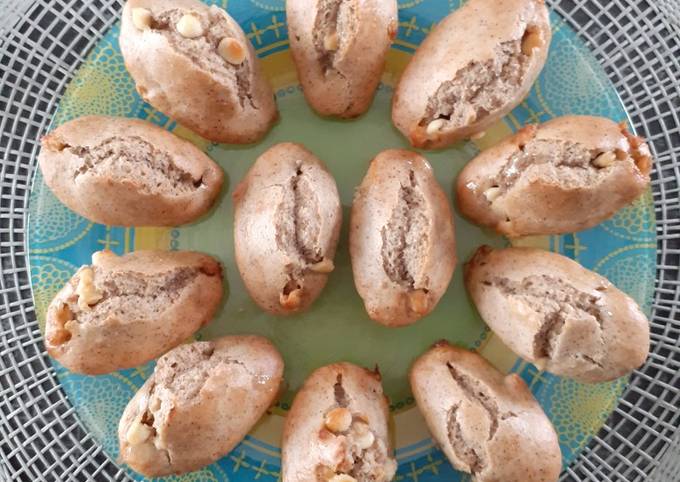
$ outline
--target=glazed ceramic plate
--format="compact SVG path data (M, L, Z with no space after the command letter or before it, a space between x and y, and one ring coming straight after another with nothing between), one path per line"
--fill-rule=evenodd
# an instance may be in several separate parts
M145 118L191 141L209 154L225 171L226 182L217 206L197 223L177 228L121 228L94 224L67 209L51 193L37 173L30 201L29 242L33 294L41 325L49 301L81 264L89 264L92 252L108 248L120 254L138 249L200 250L218 257L226 268L225 301L216 318L196 335L197 340L237 333L259 333L272 339L286 360L287 391L272 413L264 418L233 452L205 469L173 479L217 481L277 480L280 468L280 435L283 421L295 392L307 375L318 366L345 359L368 367L379 365L391 404L398 469L397 480L431 481L467 479L453 469L433 443L414 404L407 382L407 370L413 359L440 338L478 350L503 372L515 371L523 377L557 428L565 466L600 428L616 404L627 380L597 385L584 385L544 373L517 358L486 328L465 294L459 265L448 291L432 314L411 327L389 330L370 321L354 288L347 249L347 222L354 189L360 182L371 159L383 149L409 147L390 122L390 103L395 82L416 48L437 21L461 5L459 0L400 0L400 28L372 109L355 121L333 121L316 116L306 104L297 81L288 46L284 0L224 0L218 3L239 21L253 43L275 91L282 118L261 143L244 147L209 143L141 101L124 66L118 44L119 25L115 25L90 53L64 94L54 120L54 126L88 113ZM345 214L336 267L325 290L309 312L283 320L264 313L249 299L235 265L232 233L233 213L231 192L261 152L283 140L303 143L329 166L338 183ZM551 15L554 37L548 62L528 99L478 141L458 144L449 149L424 153L449 197L458 171L481 150L529 123L542 122L564 114L602 115L622 122L627 116L614 90L588 50L559 15ZM647 195L612 219L591 230L571 235L522 239L519 243L562 253L605 276L638 301L649 314L655 271L655 228L651 195ZM53 362L62 385L81 420L115 461L118 454L116 427L125 405L153 370L153 364L98 377L78 376ZM504 246L507 241L477 227L456 215L458 258L465 261L480 244Z

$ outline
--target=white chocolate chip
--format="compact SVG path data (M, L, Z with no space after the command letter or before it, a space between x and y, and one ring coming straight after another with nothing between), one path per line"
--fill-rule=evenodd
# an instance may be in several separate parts
M134 26L139 30L145 30L150 28L152 17L151 11L147 9L143 8L133 8L131 12L132 20Z
M330 480L329 478L329 482L357 482L357 480L353 477L347 474L335 474Z
M135 449L134 456L140 465L149 466L153 466L153 464L157 464L158 458L159 457L158 450L152 444L147 443L136 446Z
M94 270L90 267L86 267L81 270L79 274L79 281L76 289L76 293L78 297L78 306L84 310L89 310L91 306L101 300L103 296L101 292L97 291L94 285Z
M426 290L419 289L408 293L408 297L410 309L414 312L418 314L424 314L427 312L429 304Z
M477 117L477 113L475 109L471 106L467 104L464 114L460 115L463 122L463 125L469 125L476 121Z
M362 420L357 420L355 416L355 419L352 425L351 429L354 436L366 434L366 433L371 431L370 430L368 423Z
M609 151L610 152L605 152L601 154L591 162L594 166L600 168L604 168L608 167L614 163L617 158L616 153Z
M78 330L79 329L78 322L74 320L69 320L64 324L64 328L70 333L71 333L75 334Z
M521 43L521 49L523 54L529 56L533 54L534 49L540 48L542 46L543 42L540 30L533 28L529 28L525 33Z
M200 21L195 15L191 14L184 14L180 19L176 25L176 29L183 37L192 39L199 37L203 34L203 29Z
M356 444L359 448L363 450L367 449L372 446L375 439L374 433L368 430L361 434L357 434L353 437Z
M334 262L330 259L324 258L323 260L317 263L310 266L310 270L314 272L321 273L331 273L334 269Z
M495 186L488 189L483 193L485 197L489 203L493 203L501 195L501 191L500 187L495 187Z
M246 51L242 44L237 40L233 38L225 37L220 42L217 49L220 56L226 61L235 65L240 65L246 59Z
M73 314L67 304L62 304L55 312L55 316L56 326L53 332L50 333L48 341L54 345L60 345L69 341L72 337L71 329L74 323L73 318Z
M616 149L615 152L617 160L625 160L629 158L629 155L627 151L620 149Z
M154 397L149 400L149 409L153 412L155 412L159 410L161 406L161 400L156 396L152 396Z
M389 458L385 461L384 472L385 476L384 480L391 481L396 474L397 469L398 465L394 459Z
M280 293L279 300L281 306L287 309L297 309L300 305L302 301L303 290L301 288L297 288L287 294L283 292Z
M443 128L446 123L446 119L435 119L429 123L426 129L427 136L431 136L435 134Z
M131 423L126 433L126 438L127 442L131 445L139 445L145 442L152 434L152 428L147 425L143 424L138 420L136 420Z
M109 250L104 250L97 252L93 253L92 258L92 266L100 266L106 263L106 259L112 259L117 257L116 254Z
M342 407L331 409L326 415L325 420L325 427L330 431L334 433L343 432L350 428L352 421L352 416L350 411L346 408Z
M334 32L324 37L324 43L323 41L324 50L329 51L334 51L338 50L339 44L338 33Z

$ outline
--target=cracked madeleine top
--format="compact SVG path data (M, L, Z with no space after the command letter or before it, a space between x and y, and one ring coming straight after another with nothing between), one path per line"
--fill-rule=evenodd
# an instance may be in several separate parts
M612 380L627 374L644 363L649 349L649 322L634 300L618 289L605 278L584 268L574 261L559 254L528 248L510 248L499 250L482 247L466 265L464 278L466 287L482 318L510 349L526 360L549 372L587 383L597 383Z
M137 90L145 101L207 139L218 142L249 143L257 141L267 132L277 117L277 110L272 91L252 46L237 22L216 5L208 6L197 0L128 0L123 8L121 31L119 41L126 67L135 81Z
M320 295L329 274L334 268L333 264L342 218L340 199L335 181L322 162L300 144L282 143L274 146L260 156L234 191L233 196L235 212L234 231L236 261L242 278L251 297L263 309L275 314L288 314L306 309Z
M95 222L112 225L135 226L175 226L195 220L211 207L220 191L223 181L223 173L219 166L193 144L147 121L107 116L84 116L57 127L41 140L41 150L38 159L45 182L59 200L75 212Z
M555 430L523 380L515 374L505 376L476 353L452 346L445 342L439 342L415 361L410 372L410 382L418 407L435 439L453 465L458 469L472 474L475 480L481 482L520 480L526 482L556 482L561 469L561 454Z
M141 365L175 347L212 319L222 297L222 274L220 264L207 254L185 251L145 251L141 250L119 256L109 251L94 252L92 265L81 267L53 299L47 310L45 339L48 352L63 365L77 373L100 374Z
M350 219L350 251L355 284L370 317L386 326L403 326L413 323L432 311L447 288L454 270L456 261L453 218L448 199L435 178L428 162L419 154L404 150L388 150L380 153L371 163L367 173L355 194Z
M319 114L351 118L361 114L369 108L382 74L386 56L398 29L396 0L287 0L286 10L291 51L306 99Z
M121 419L118 432L122 461L141 474L152 477L192 471L215 461L233 449L274 402L279 390L283 374L283 360L274 346L265 338L257 336L227 336L213 341L192 343L175 348L159 359L154 372L128 404Z
M339 363L319 368L310 375L296 396L285 422L282 444L282 481L287 482L388 482L393 479L397 466L392 450L388 429L388 405L382 389L379 373L348 363Z
M652 159L650 151L644 140L629 133L624 125L602 117L584 116L563 116L540 125L530 125L483 152L467 164L457 179L457 199L461 212L474 222L491 228L502 234L515 237L529 235L558 234L583 230L598 224L643 194L649 186Z
M419 47L404 71L395 90L392 108L392 118L395 125L414 147L441 148L484 131L517 106L528 94L546 61L551 37L551 31L548 12L543 0L470 0L436 25Z

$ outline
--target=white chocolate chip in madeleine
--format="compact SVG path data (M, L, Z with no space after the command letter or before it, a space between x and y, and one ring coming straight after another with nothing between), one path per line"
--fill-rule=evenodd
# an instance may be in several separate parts
M414 312L418 314L423 314L427 312L429 305L428 298L426 290L418 289L419 290L412 291L408 293L409 305L410 309Z
M282 291L279 296L279 302L281 306L285 308L290 310L294 310L300 307L302 300L303 291L302 288L296 288L291 291L287 293L287 290Z
M182 16L176 25L176 28L179 34L186 38L193 39L202 36L204 32L200 21L196 15L190 13Z
M352 413L346 408L342 407L338 407L331 410L326 414L325 421L325 427L329 430L334 433L344 432L350 428L352 421Z
M324 37L323 43L325 51L334 51L338 50L339 46L339 39L337 33L333 32L334 33L329 34Z
M331 273L334 269L334 264L332 260L325 257L323 260L310 266L310 270L314 272L321 273Z
M238 40L228 37L224 37L220 42L217 49L220 56L226 61L234 65L240 65L246 59L246 49Z
M384 472L385 476L385 480L389 481L393 480L396 474L398 467L398 465L395 459L394 459L389 458L385 463Z
M591 163L596 167L601 168L605 168L610 166L616 161L617 157L616 153L611 151L610 151L599 154Z
M78 306L84 310L89 310L91 305L95 304L102 299L103 294L96 289L94 285L94 272L92 268L86 267L81 270L78 284L76 289L76 293L78 297Z
M161 401L159 397L154 395L150 398L149 403L149 409L153 412L155 412L159 410L161 406Z
M326 465L318 465L315 471L318 481L326 482L330 480L336 476L336 472L331 468Z
M485 197L489 203L493 203L501 194L501 190L500 187L493 186L485 191L484 194Z
M428 124L426 130L427 135L430 136L434 135L440 131L444 126L447 120L443 119L435 119Z
M540 29L533 27L529 27L525 32L521 42L521 49L523 54L528 56L532 55L535 49L540 49L543 45L543 40Z
M375 440L375 436L366 423L362 422L355 422L352 426L352 436L356 445L363 450L370 448L373 444Z
M132 20L133 25L139 30L144 30L149 29L151 25L152 17L151 11L145 8L133 8L131 12Z
M66 343L72 338L72 334L69 328L73 323L73 314L68 305L64 303L56 310L55 321L56 329L48 334L48 342L54 345L60 345Z
M131 445L139 445L143 443L150 438L153 432L153 429L139 420L134 420L130 425L126 433L126 438L127 442Z

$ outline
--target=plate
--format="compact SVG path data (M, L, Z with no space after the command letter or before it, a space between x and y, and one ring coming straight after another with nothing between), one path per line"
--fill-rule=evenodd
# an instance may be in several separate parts
M47 304L80 265L89 263L92 252L108 248L119 254L140 249L194 249L219 257L226 269L225 300L216 318L194 336L198 339L210 339L224 334L257 333L271 338L285 357L288 389L270 415L266 416L232 453L200 471L167 480L244 481L278 479L280 466L280 434L285 414L299 385L315 367L341 360L380 367L386 393L390 397L398 468L397 480L432 481L468 480L468 476L455 471L434 445L413 402L405 376L411 361L440 338L478 350L503 372L519 372L557 428L565 466L579 453L612 412L627 380L587 386L542 372L513 355L484 325L465 294L460 264L447 292L432 315L405 329L388 329L369 321L353 285L347 247L348 215L354 189L360 182L372 158L384 148L410 148L390 122L390 103L394 84L417 46L436 23L462 3L457 0L399 0L400 28L371 110L356 121L325 120L312 112L304 100L289 53L283 0L208 1L224 8L239 22L254 45L276 93L281 119L261 143L247 146L218 145L204 140L140 100L125 69L118 45L119 24L114 26L89 54L63 95L52 126L89 113L145 118L193 142L211 156L225 171L225 187L214 209L196 223L178 228L121 228L94 224L68 210L52 195L37 172L30 198L28 243L33 295L42 329ZM248 297L234 262L231 192L257 157L273 144L285 141L301 142L327 164L337 181L343 206L344 221L335 269L323 294L309 312L290 318L276 318L262 312ZM458 144L446 150L424 153L450 198L457 173L477 153L528 123L545 121L564 114L602 115L620 122L628 117L615 91L590 52L562 19L552 12L553 41L548 62L526 101L477 141ZM596 228L573 235L527 238L515 242L565 254L603 275L638 301L649 316L654 285L656 239L651 193ZM59 380L84 425L115 461L118 456L116 426L126 404L153 369L153 363L103 376L92 377L73 374L53 360ZM458 258L464 262L481 243L504 247L507 241L456 216ZM129 476L141 480L140 476L128 470Z

